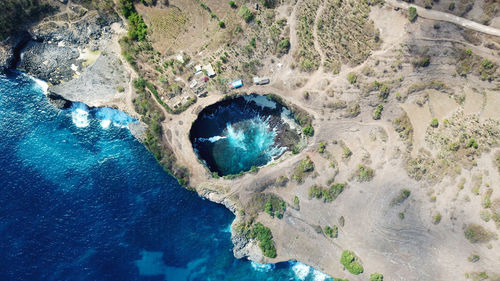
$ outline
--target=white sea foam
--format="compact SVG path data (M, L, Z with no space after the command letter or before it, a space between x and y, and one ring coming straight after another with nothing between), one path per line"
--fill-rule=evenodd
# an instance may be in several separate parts
M120 127L125 127L130 123L136 122L136 120L132 118L123 112L112 108L106 107L102 107L104 108L99 108L96 113L96 118L100 120L102 120L101 125L107 125L107 127L102 126L104 127L102 128L108 128L111 123L115 126Z
M235 130L229 122L226 127L227 131L227 136L229 141L233 146L238 147L244 150L247 150L246 146L244 142L245 138L245 134L243 130Z
M75 125L80 128L83 128L89 126L89 122L88 118L89 114L89 110L87 106L85 104L81 103L73 103L71 110L72 120Z
M251 261L251 265L254 270L256 271L263 272L267 272L272 271L275 267L275 265L273 264L261 264Z
M41 88L46 95L48 89L48 85L45 81L35 78L31 76L30 76L39 88Z
M328 275L318 270L314 269L313 270L313 275L314 281L324 281L328 279L329 278L331 278Z
M276 104L274 101L270 100L264 96L258 95L245 95L244 98L246 102L250 102L252 101L262 108L268 107L267 108L275 109L276 108Z
M296 276L299 280L305 280L305 278L309 275L311 271L311 267L302 263L298 262L294 262L292 268L293 271Z
M111 120L102 120L100 123L101 127L104 129L108 129L111 124Z

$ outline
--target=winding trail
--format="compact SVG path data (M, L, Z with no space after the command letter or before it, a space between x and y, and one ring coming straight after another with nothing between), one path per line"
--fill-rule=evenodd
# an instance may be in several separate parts
M320 56L320 64L318 70L318 71L322 73L323 71L323 67L325 60L325 56L323 52L319 43L318 36L318 23L325 7L325 3L322 3L319 7L317 11L314 23L313 32L314 43L314 47Z
M411 7L416 7L418 16L424 18L434 20L444 21L456 24L457 25L486 34L500 37L500 30L496 28L488 26L460 17L448 13L432 10L426 9L422 7L407 3L396 0L385 0L386 3L394 7L403 9L407 10Z

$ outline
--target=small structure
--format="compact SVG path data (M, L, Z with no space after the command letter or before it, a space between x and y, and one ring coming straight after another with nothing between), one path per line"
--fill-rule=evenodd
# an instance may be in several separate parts
M270 83L270 79L268 78L262 77L264 78L257 77L253 77L253 83L256 85L263 85L268 84Z
M202 69L202 66L200 65L196 65L195 68L195 74L201 73Z
M232 82L231 83L229 86L230 88L235 89L239 88L243 86L243 83L241 79L237 80L235 80Z
M206 71L208 77L214 77L216 74L211 64L208 64L202 67L202 69Z

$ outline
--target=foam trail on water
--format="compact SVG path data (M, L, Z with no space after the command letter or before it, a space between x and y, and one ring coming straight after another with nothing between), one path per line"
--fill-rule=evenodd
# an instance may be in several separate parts
M204 142L210 142L214 143L222 139L226 139L228 137L226 136L212 136L214 137L206 138L198 138L197 140Z
M71 110L72 120L75 125L80 128L83 128L89 126L89 122L88 118L89 114L89 110L87 106L82 103L76 102L72 104Z
M251 261L251 265L254 270L256 271L263 272L267 272L272 271L275 267L275 265L273 264L260 264L253 261Z
M305 280L308 275L309 275L311 271L311 267L302 263L298 262L293 262L293 264L292 269L294 273L299 280Z

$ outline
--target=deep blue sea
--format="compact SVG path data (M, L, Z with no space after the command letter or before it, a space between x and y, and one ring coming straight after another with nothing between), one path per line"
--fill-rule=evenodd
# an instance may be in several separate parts
M48 102L41 86L24 74L11 73L0 77L0 280L308 280L325 280L326 275L300 263L290 262L265 266L233 258L229 227L235 216L222 206L202 199L196 193L185 190L159 166L149 152L130 133L125 125L133 120L121 112L110 109L89 109L80 103L67 110L59 110Z

